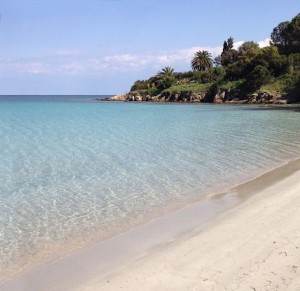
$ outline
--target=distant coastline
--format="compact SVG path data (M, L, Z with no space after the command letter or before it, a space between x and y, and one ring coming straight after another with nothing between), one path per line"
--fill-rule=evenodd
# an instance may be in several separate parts
M168 96L161 94L154 96L147 95L141 96L139 92L131 92L124 94L120 94L109 97L103 98L95 98L96 101L108 101L112 102L116 101L121 102L165 102L188 103L203 103L226 104L272 104L283 105L288 104L295 103L294 100L289 99L283 96L283 94L277 93L274 94L270 92L266 91L257 92L243 98L239 98L234 96L230 91L221 91L215 95L212 101L207 100L207 93L192 93L194 92L172 94Z

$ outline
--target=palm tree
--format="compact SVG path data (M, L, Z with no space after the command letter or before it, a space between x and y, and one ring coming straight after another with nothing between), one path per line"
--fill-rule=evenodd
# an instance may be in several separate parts
M160 72L158 72L156 76L159 77L168 77L166 76L170 77L174 75L174 69L168 66L168 67L163 68Z
M195 53L194 57L192 60L191 65L194 71L204 71L212 67L213 62L212 59L211 55L208 51L202 50L204 51L199 51Z

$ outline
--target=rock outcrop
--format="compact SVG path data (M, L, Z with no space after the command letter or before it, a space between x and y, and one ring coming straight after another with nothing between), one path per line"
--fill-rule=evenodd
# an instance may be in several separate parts
M111 97L103 98L97 98L94 100L99 101L126 101L128 97L126 96L129 94L119 94L121 95L116 95Z
M285 99L284 99L282 95L278 93L275 94L270 92L264 91L253 93L252 95L244 97L243 98L237 97L238 95L229 91L223 91L218 93L217 93L214 98L213 103L220 104L224 103L227 104L286 104L289 102Z
M214 96L210 97L205 93L201 93L185 92L169 94L160 94L156 96L144 95L146 96L141 96L139 92L136 91L103 99L95 99L98 101L109 101L142 102L163 102L194 103L198 103L202 102L220 104L286 104L289 102L283 98L281 94L275 94L270 92L264 91L258 92L246 97L240 97L236 92L232 92L229 90L222 90Z

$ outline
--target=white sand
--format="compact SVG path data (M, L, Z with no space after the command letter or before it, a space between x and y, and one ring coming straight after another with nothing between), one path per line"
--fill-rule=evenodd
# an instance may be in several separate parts
M215 219L201 228L188 235L149 252L138 259L128 262L104 277L100 276L77 290L219 290L300 290L300 170L285 179L261 191L241 205Z

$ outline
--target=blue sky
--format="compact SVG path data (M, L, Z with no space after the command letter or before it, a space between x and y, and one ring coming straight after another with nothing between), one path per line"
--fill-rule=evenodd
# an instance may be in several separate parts
M126 92L136 79L145 79L156 73L165 66L173 66L177 72L190 70L190 61L196 50L206 49L216 56L220 51L224 40L232 35L237 45L248 40L258 41L262 45L266 45L272 29L281 22L292 18L300 12L300 0L253 0L245 1L229 0L225 1L219 0L89 0L0 0L0 94L113 94Z

